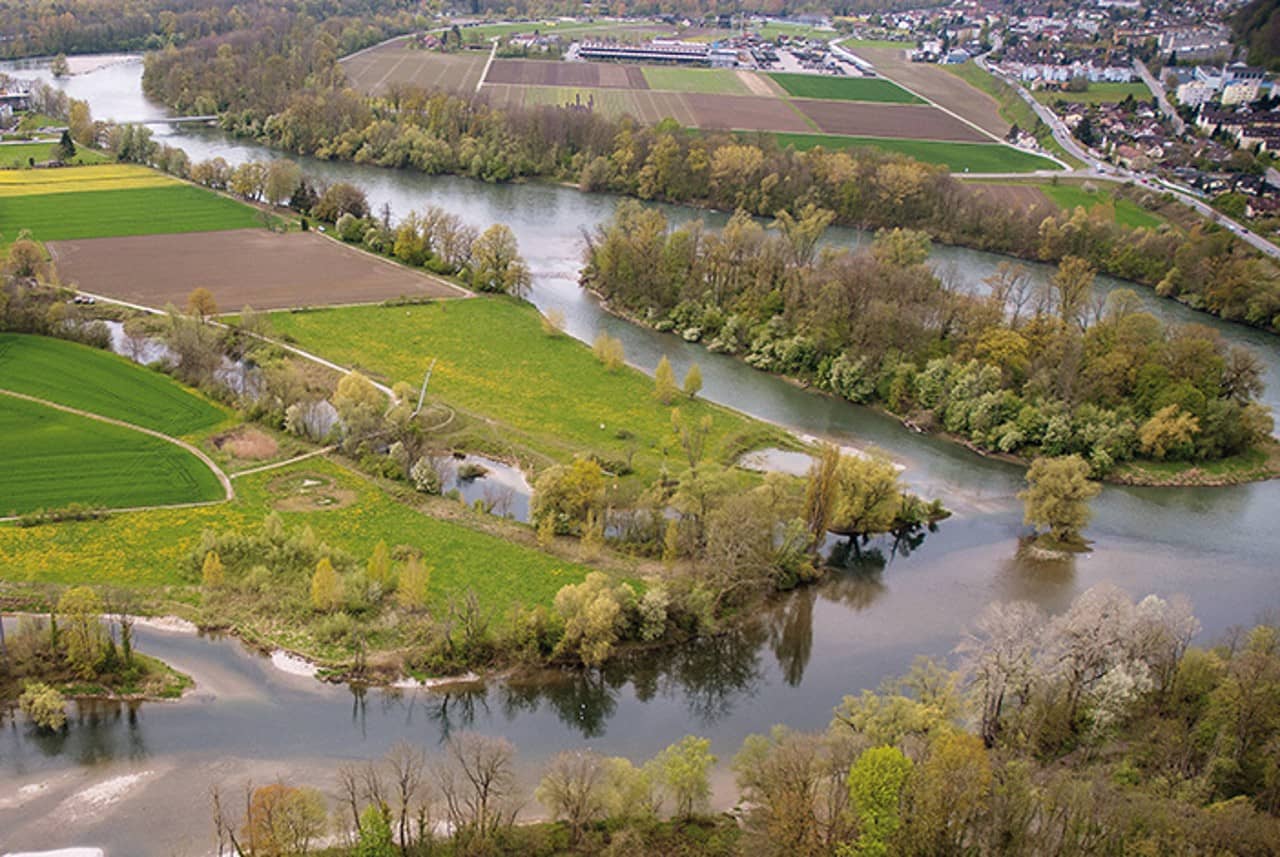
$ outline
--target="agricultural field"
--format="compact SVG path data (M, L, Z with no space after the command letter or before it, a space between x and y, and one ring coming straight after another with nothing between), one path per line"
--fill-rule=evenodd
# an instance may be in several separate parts
M1004 138L1015 120L1021 127L1032 127L1022 118L1013 118L1003 113L1001 105L993 95L978 85L964 71L971 70L979 74L984 74L975 64L943 65L910 62L905 54L910 45L896 44L881 46L844 43L860 56L873 64L880 74L942 107L970 121L997 137ZM1031 109L1024 105L1029 114Z
M392 84L409 85L458 93L474 92L479 84L489 57L489 49L463 51L452 54L410 48L404 39L358 53L341 61L351 87L372 95L384 94Z
M0 171L0 231L11 237L21 229L29 229L38 241L100 237L212 231L261 226L261 214L252 208L197 186L188 185L149 169L127 165L106 165L61 169Z
M146 505L166 505L223 499L225 493L216 475L194 455L162 439L124 427L95 420L0 393L0 515L19 514L77 503L95 507L120 508ZM32 556L22 555L22 566L41 557L41 547L32 545ZM0 561L0 568L15 568L16 555ZM90 551L84 556L94 562L99 558Z
M193 288L208 287L220 309L237 310L248 305L261 310L342 303L378 302L402 297L421 298L457 297L466 293L461 289L435 277L396 264L313 232L280 233L259 229L163 236L140 235L49 242L48 248L63 277L94 293L147 306L183 305Z
M485 84L505 84L558 87L577 87L634 90L649 89L644 70L639 66L605 63L571 63L528 60L512 60L494 59L485 80Z
M62 405L124 421L173 436L186 436L212 428L227 419L228 412L161 373L140 367L115 354L64 340L30 335L0 333L0 388L44 399Z
M1150 100L1153 96L1145 83L1138 81L1129 83L1114 83L1108 82L1090 83L1087 90L1083 92L1074 92L1058 90L1041 90L1034 93L1036 100L1045 104L1052 104L1059 101L1092 104L1117 103L1131 96L1138 100Z
M1057 169L1056 164L1041 156L998 143L969 143L883 138L871 138L814 134L776 134L776 138L780 146L790 146L803 151L819 146L829 150L869 147L902 154L922 162L944 166L954 172L988 173L993 172L1027 172Z
M792 73L771 73L767 76L780 85L790 95L798 98L899 104L924 104L923 100L900 86L883 78L862 78Z
M549 336L542 331L536 309L507 299L478 298L464 301L400 307L363 307L271 314L275 335L291 337L300 347L321 349L327 357L358 368L383 381L419 383L430 362L437 359L431 382L431 393L451 406L500 425L500 435L527 464L541 466L553 461L568 461L577 453L594 453L611 460L631 460L644 481L655 478L664 461L678 468L681 454L671 428L671 408L653 399L653 380L632 368L609 373L583 344L567 336ZM714 458L741 451L744 437L787 446L783 432L700 400L682 403L681 411L696 420L708 414L714 422L706 453Z
M642 68L643 75L650 89L662 91L738 95L760 94L758 90L747 86L738 72L728 69L710 69L648 66Z
M795 103L805 116L823 133L847 136L882 137L981 143L992 142L989 136L956 118L927 105L880 105L849 102L805 100Z
M20 168L29 168L31 160L38 164L52 160L52 152L58 141L54 140L47 140L27 143L10 143L0 144L0 169ZM82 146L76 146L76 156L67 163L74 165L86 165L107 163L107 156L95 150Z
M188 557L204 529L253 531L273 512L278 513L289 532L309 526L318 539L363 561L379 541L418 549L431 567L428 610L440 616L450 601L474 589L485 611L500 619L513 604L550 605L561 585L579 582L587 571L580 566L454 522L431 517L395 499L366 478L320 458L236 479L236 500L214 506L116 514L106 520L27 528L0 525L0 576L8 580L69 585L84 583L137 587L199 585L198 576L188 567Z

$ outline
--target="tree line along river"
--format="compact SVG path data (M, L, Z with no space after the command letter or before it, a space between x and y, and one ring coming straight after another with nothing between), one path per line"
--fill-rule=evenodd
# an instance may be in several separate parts
M688 733L707 735L721 760L717 793L730 800L728 759L746 736L780 722L802 729L824 727L840 698L904 672L917 654L946 657L982 607L994 600L1027 599L1054 613L1096 582L1111 581L1135 595L1187 593L1210 638L1280 604L1280 481L1214 489L1146 489L1109 486L1094 503L1093 552L1063 563L1019 559L1021 469L915 433L883 414L810 393L735 360L608 315L577 284L583 232L610 218L618 198L544 184L506 185L301 159L307 173L361 185L375 210L388 202L396 215L433 203L480 227L499 221L512 226L533 272L532 302L565 311L567 333L588 342L602 329L623 340L628 360L650 372L666 353L680 377L694 359L703 369L703 396L801 432L856 446L877 445L905 466L905 478L922 496L940 496L957 514L916 545L877 542L870 554L820 585L779 598L736 635L585 676L557 675L443 691L375 690L362 694L280 671L234 642L139 628L139 647L198 677L199 691L177 704L78 706L67 735L39 737L11 719L0 730L0 848L92 844L125 853L164 853L207 846L207 787L211 782L282 777L325 785L340 761L378 756L399 739L434 747L453 729L506 735L534 763L566 747L588 746L609 754L645 758ZM154 122L166 114L140 94L141 62L111 65L57 84L90 102L95 118ZM1266 366L1264 403L1280 414L1280 342L1260 332L1217 321L1135 287L1148 309L1165 319L1206 323L1254 351ZM194 161L219 155L232 163L281 155L210 129L156 125L157 140L184 148ZM1003 257L939 246L933 255L940 272L977 289ZM726 215L663 205L673 223L699 217L716 227ZM824 240L847 246L870 239L855 230L831 229ZM65 821L52 837L40 818L56 810ZM1097 288L1107 290L1123 284L1100 277ZM1034 277L1047 277L1050 269L1031 265Z

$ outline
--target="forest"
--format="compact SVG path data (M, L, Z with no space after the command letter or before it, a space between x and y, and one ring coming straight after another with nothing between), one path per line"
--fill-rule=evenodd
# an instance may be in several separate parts
M70 0L56 3L36 3L19 0L0 0L0 57L6 58L127 51L152 51L242 29L295 13L326 18L336 30L344 53L363 47L389 35L407 31L426 22L418 16L422 5L404 0L373 2L369 0L286 0L280 3L265 3L260 0Z
M1135 292L1119 289L1100 301L1092 296L1094 271L1088 259L1067 254L1049 283L1036 287L1022 266L1004 262L981 294L970 294L941 278L926 265L930 241L924 233L898 229L881 231L869 249L855 251L822 249L817 242L833 213L810 206L796 218L782 212L770 230L740 211L720 233L704 229L700 221L672 231L661 212L628 202L588 240L582 284L603 296L615 309L720 352L738 355L757 368L793 377L858 403L881 404L922 430L939 429L966 438L982 449L1029 457L1081 454L1098 477L1130 459L1205 461L1243 453L1270 436L1272 422L1267 410L1253 401L1261 391L1261 365L1246 349L1226 346L1215 331L1198 325L1168 326L1141 310Z
M1096 271L1136 282L1202 311L1274 331L1280 330L1280 271L1225 230L1205 222L1185 231L1166 225L1155 229L1120 226L1103 207L1044 214L1043 209L1010 207L936 168L872 150L833 151L780 149L771 136L691 132L667 120L651 128L591 112L551 107L499 111L478 95L463 97L397 85L377 99L347 90L337 58L338 25L296 17L289 26L262 26L149 55L143 81L145 92L180 112L219 113L226 129L299 154L443 174L460 174L492 182L542 177L575 182L586 191L604 191L771 217L784 210L794 215L811 203L832 212L835 223L870 229L901 227L924 231L937 241L1054 263L1068 256L1084 258Z

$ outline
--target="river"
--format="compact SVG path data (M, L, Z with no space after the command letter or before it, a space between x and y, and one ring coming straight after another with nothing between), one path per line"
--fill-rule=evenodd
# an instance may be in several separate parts
M942 497L957 514L913 547L880 541L871 555L823 584L779 599L738 635L611 670L603 677L552 675L518 685L497 682L465 691L370 691L366 696L281 672L234 641L139 629L139 647L197 676L198 693L181 703L80 706L65 737L37 737L19 718L0 730L0 848L97 844L113 854L203 853L208 846L207 786L282 777L329 786L339 761L376 756L400 738L435 747L452 728L507 735L532 763L564 747L587 747L641 759L690 732L707 735L719 757L716 797L733 802L726 762L745 736L782 722L797 728L822 728L840 699L905 671L916 654L946 657L982 607L993 600L1026 599L1057 612L1094 583L1112 581L1136 595L1187 593L1209 639L1280 604L1280 481L1229 488L1167 490L1108 487L1094 503L1093 552L1062 563L1019 560L1022 470L910 432L881 414L806 392L734 360L607 315L577 285L582 231L609 219L618 199L546 184L488 185L474 181L303 159L304 169L330 180L350 180L365 189L375 209L388 202L397 215L433 203L479 226L502 221L512 226L534 274L533 303L564 310L569 334L589 341L603 328L623 340L628 360L650 371L665 353L680 375L693 359L703 366L704 396L802 432L857 446L878 445L905 466L905 477L922 495ZM97 118L154 122L165 113L140 95L140 64L126 62L60 82L71 95L89 99ZM1256 352L1266 365L1267 404L1280 414L1280 340L1199 314L1137 288L1147 306L1163 318L1206 323ZM156 139L186 149L194 160L221 155L231 162L277 155L210 129L159 125ZM954 248L935 250L938 267L976 289L1002 257ZM698 217L719 225L725 216L663 205L673 222ZM846 246L867 240L855 230L831 229L825 240ZM56 832L42 821L51 812L60 820ZM1100 277L1103 291L1120 285Z

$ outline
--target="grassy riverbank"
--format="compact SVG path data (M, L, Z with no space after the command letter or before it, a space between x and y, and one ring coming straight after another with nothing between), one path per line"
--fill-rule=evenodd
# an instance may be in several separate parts
M434 360L429 396L471 416L468 439L534 470L581 455L594 455L616 473L629 465L640 481L651 482L665 468L680 469L682 453L672 428L672 407L654 399L652 379L630 367L607 370L581 342L562 334L550 335L541 328L538 311L528 304L501 298L478 298L467 301L406 306L367 306L271 314L270 321L277 336L390 384L402 381L417 386ZM727 464L749 449L771 446L793 447L796 441L785 431L702 400L685 398L674 404L687 419L712 419L706 451Z

